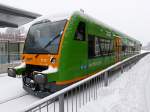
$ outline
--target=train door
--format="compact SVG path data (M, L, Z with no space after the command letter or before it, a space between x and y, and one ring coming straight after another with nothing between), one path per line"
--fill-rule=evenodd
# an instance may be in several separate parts
M76 62L74 63L78 63L75 65L77 65L81 68L80 69L81 74L86 74L87 66L87 54L86 50L87 48L86 33L86 23L84 22L79 22L79 23L76 30L75 35L75 39L74 44L77 46L73 49L75 49L73 52L77 51L78 52L74 54L74 55L77 60L75 60Z
M119 62L121 59L121 38L120 37L116 37L114 41L114 45L115 53L115 62Z

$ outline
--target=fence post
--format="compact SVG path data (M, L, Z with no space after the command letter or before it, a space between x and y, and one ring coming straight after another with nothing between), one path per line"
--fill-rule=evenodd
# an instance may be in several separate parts
M7 44L7 48L8 52L7 50L8 54L8 59L7 63L10 63L10 49L9 51L10 47L10 43L8 39Z
M64 94L61 94L59 97L59 112L64 112Z
M105 72L104 75L104 86L108 86L108 72Z
M135 56L135 60L134 64L136 64L139 59L138 55L136 58Z
M121 73L123 73L123 65L121 65Z

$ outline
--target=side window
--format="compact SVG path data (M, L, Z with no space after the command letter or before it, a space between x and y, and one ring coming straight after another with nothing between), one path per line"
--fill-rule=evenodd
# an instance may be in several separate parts
M100 39L97 37L95 37L95 56L100 56L101 54L100 55L101 50L100 45Z
M126 45L123 45L122 47L122 51L125 52L127 48Z
M89 58L93 58L103 56L107 56L112 55L113 51L113 41L108 39L105 39L101 37L94 36L88 35L88 56Z
M95 40L94 36L90 35L88 35L88 58L92 58L95 57Z
M84 41L85 39L85 23L83 22L79 22L78 26L75 32L75 40Z

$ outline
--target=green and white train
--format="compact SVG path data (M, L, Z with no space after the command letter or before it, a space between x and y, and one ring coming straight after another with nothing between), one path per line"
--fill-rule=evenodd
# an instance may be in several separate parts
M65 87L71 84L93 75L111 65L140 52L141 48L141 43L138 41L120 32L115 30L85 14L84 12L78 12L78 11L67 17L61 17L57 18L45 17L39 19L30 26L25 43L23 52L22 57L22 62L19 66L12 68L8 68L8 75L12 77L16 77L16 75L22 75L23 83L23 88L30 93L40 97L44 97Z

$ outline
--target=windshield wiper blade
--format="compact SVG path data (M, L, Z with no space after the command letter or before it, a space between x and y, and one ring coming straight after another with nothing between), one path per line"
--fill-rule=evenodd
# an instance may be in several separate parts
M46 53L45 47L46 48L56 39L60 36L62 35L63 31L61 31L61 32L50 40L44 47L36 49L38 51L42 50L43 52L43 49Z
M53 40L51 40L45 45L43 49L47 48L53 41L62 35L63 31L60 32L60 33L53 38L51 39Z

